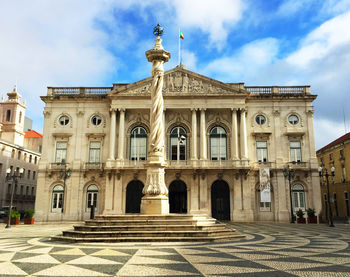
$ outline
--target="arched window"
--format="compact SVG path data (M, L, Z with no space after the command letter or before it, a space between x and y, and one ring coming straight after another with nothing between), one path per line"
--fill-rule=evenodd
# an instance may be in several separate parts
M170 137L170 156L171 160L186 160L186 153L187 135L185 129L182 127L175 127L171 130Z
M146 160L147 156L147 134L146 130L142 127L136 127L131 131L130 138L130 160Z
M224 129L224 128L218 126L213 128L212 128L210 132L210 154L211 160L226 160L227 158L227 142L226 133Z
M98 192L98 187L96 185L92 184L87 188L86 205L86 211L90 211L91 206L93 205L95 208L95 210L97 210Z
M52 207L51 211L55 213L61 213L62 211L63 205L64 189L62 185L57 185L53 188L52 201Z
M300 184L294 184L292 188L293 205L293 209L296 211L300 209L305 210L305 194L304 187Z

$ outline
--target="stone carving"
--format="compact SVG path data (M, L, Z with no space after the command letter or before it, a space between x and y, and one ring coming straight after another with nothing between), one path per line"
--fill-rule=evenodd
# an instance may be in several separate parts
M165 95L182 94L234 94L239 92L232 89L226 88L218 84L213 83L210 79L206 80L206 78L200 78L187 73L180 70L176 70L166 74L164 77L162 90ZM127 90L121 94L142 95L146 95L151 93L151 82L144 83L138 87Z

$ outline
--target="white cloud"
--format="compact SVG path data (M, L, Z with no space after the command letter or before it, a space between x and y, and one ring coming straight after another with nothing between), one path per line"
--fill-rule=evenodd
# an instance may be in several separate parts
M286 0L288 1L284 1L278 8L276 14L279 16L284 17L288 17L296 15L294 14L296 13L302 9L304 9L308 6L312 4L313 1L309 0L296 0L298 1L292 0Z
M185 27L188 29L192 27L198 27L203 33L208 33L211 43L220 49L226 41L229 32L241 18L244 8L244 4L239 0L190 0L192 1L184 0L173 0L172 4L176 10L177 20L181 27Z
M302 41L300 49L288 57L287 61L292 64L301 67L307 67L311 63L317 60L325 58L332 50L346 43L350 42L350 33L348 30L348 26L350 26L350 11L327 21L306 36L306 38Z
M116 59L107 51L105 46L109 44L108 38L104 32L98 30L94 25L96 15L102 16L108 12L108 6L98 4L96 1L37 1L10 1L2 4L0 12L0 38L1 42L0 61L0 93L4 94L12 89L17 80L19 91L27 101L27 114L34 118L40 118L44 104L40 100L39 95L46 95L46 85L95 85L103 81L107 74L116 69Z
M317 150L325 146L334 140L345 134L344 122L335 122L331 120L323 119L319 119L315 118L314 120L315 132L316 150Z
M219 58L211 62L204 68L203 73L211 76L215 75L219 80L229 82L236 82L245 81L252 78L254 76L261 70L261 68L272 64L276 59L279 48L279 43L277 39L271 38L266 38L261 40L257 40L249 43L240 48L237 52L230 56Z

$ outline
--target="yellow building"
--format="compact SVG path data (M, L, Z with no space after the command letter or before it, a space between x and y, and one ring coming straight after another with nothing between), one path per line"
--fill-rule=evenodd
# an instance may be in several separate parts
M332 211L334 219L345 219L350 217L350 205L349 201L350 193L350 133L348 133L339 138L317 151L317 157L320 166L326 168L329 174L331 175L331 167L335 167L335 173L334 180L330 175L329 180L329 188ZM327 189L326 181L324 178L321 182L321 191L323 199L322 202L322 218L324 219L328 218Z

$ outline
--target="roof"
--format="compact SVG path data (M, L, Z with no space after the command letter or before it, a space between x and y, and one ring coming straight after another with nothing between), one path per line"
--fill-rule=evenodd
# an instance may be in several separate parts
M342 136L325 146L317 151L318 152L320 152L327 149L332 147L333 146L337 145L347 140L350 140L350 132Z
M33 130L31 130L26 132L25 133L25 138L42 138L43 136L43 135Z

